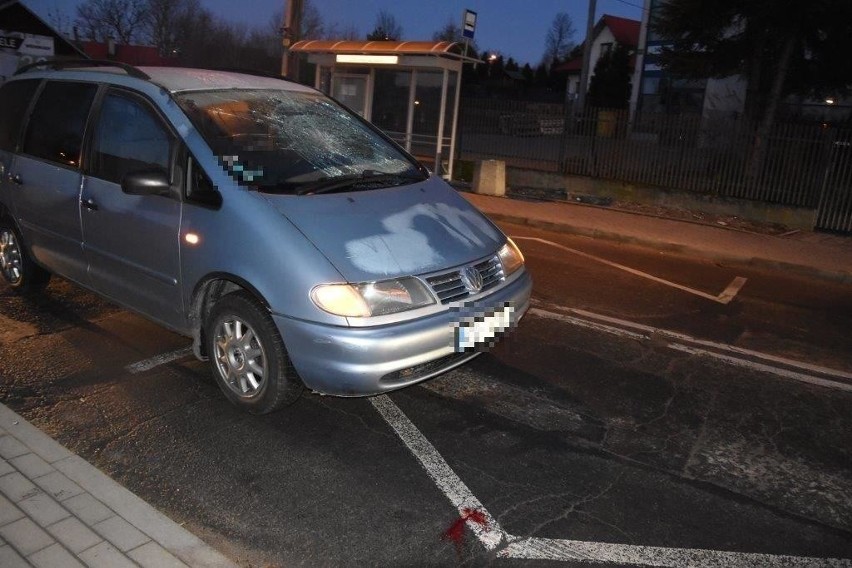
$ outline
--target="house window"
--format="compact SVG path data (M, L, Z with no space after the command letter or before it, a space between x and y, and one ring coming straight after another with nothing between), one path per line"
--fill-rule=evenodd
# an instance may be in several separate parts
M600 56L605 56L611 52L613 44L612 42L608 42L606 43L602 43L600 47Z

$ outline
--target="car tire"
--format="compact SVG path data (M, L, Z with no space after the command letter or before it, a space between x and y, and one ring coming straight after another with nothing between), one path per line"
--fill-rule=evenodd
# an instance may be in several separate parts
M23 243L20 234L14 224L7 218L0 218L0 273L13 290L22 294L33 294L43 291L50 279L51 274L36 264L30 257Z
M269 313L253 296L246 292L234 292L224 296L213 306L205 327L205 341L213 376L226 397L238 407L254 414L265 414L294 403L305 388L292 365L283 342Z

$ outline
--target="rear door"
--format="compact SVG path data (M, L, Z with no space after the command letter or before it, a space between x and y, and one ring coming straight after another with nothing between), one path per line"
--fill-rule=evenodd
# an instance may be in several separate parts
M16 212L24 240L28 244L35 259L52 271L82 283L86 283L86 264L83 252L79 205L81 184L80 157L86 123L98 88L96 84L66 81L48 81L39 95L26 128L21 151L12 165L9 174L16 188L14 200Z
M6 82L0 89L0 200L13 214L15 209L14 200L19 187L13 180L13 168L15 153L18 149L18 145L22 126L41 80L33 79Z
M122 191L121 182L128 173L158 169L166 172L176 188L180 186L182 175L175 166L175 156L178 147L177 138L153 106L143 97L122 89L110 88L105 92L92 126L92 135L81 199L81 213L84 248L89 264L89 278L95 290L167 325L179 327L182 321L182 302L179 285L180 277L179 236L181 213L180 191L175 191L170 195L130 195Z

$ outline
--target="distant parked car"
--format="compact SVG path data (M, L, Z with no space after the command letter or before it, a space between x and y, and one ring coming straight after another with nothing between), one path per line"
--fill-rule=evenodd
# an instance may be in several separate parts
M233 403L253 413L266 413L294 401L304 388L341 396L372 395L408 386L460 365L487 348L517 323L528 307L532 283L519 250L506 236L451 188L369 124L313 89L276 79L233 73L175 68L137 68L105 62L63 63L24 68L0 88L0 273L18 292L39 292L54 272L193 339L194 354L209 361L219 386Z

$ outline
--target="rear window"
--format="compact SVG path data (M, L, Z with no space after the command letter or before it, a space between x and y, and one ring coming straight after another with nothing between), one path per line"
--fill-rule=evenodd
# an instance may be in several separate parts
M27 110L34 94L40 82L39 80L22 80L7 83L0 88L0 150L15 151L22 124Z
M279 90L221 90L182 93L175 98L213 150L221 166L241 185L265 192L291 194L304 193L312 187L337 180L358 179L382 180L381 184L361 184L357 189L386 186L388 181L401 184L425 177L417 165L395 146L351 113L323 95Z
M97 85L84 83L49 81L39 96L28 125L23 148L24 153L69 166L78 166L83 136L88 115L97 89Z

